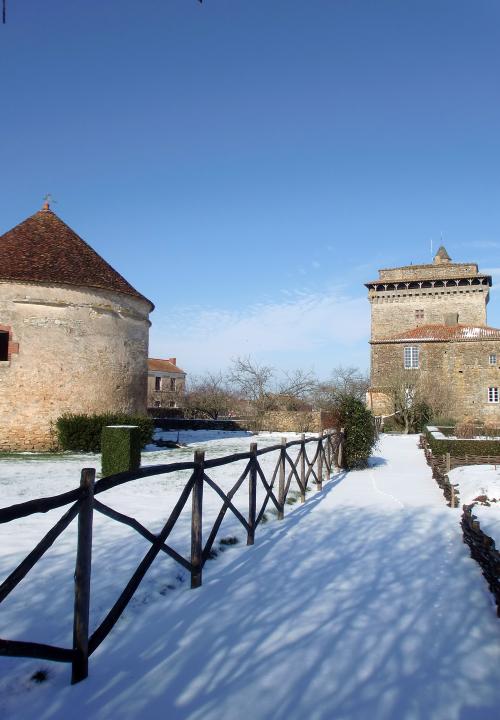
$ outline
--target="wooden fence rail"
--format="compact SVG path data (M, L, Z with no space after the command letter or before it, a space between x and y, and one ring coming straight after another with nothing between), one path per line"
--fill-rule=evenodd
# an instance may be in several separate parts
M252 443L249 452L206 460L203 451L195 451L193 461L143 467L136 471L120 473L95 482L95 469L84 469L81 474L80 487L53 497L40 498L0 509L0 525L37 513L43 513L71 504L71 506L28 555L0 585L0 603L9 595L78 515L78 528L74 596L73 645L71 649L51 645L0 638L0 655L33 658L72 663L72 684L88 677L88 659L111 631L128 604L157 555L162 551L191 574L191 588L201 587L204 563L210 558L212 547L225 516L229 510L246 530L248 546L253 544L257 527L262 522L269 502L273 503L278 519L283 519L287 497L294 478L299 489L300 499L304 503L310 479L314 478L317 490L322 490L324 471L330 477L335 466L342 466L343 433L327 432L314 437L287 442L283 437L280 444L258 450L256 443ZM131 528L152 544L109 612L91 635L89 629L90 583L92 560L92 539L93 517L95 511ZM128 482L146 477L189 470L191 474L166 522L158 534L152 533L136 519L117 511L96 499L97 495ZM166 543L191 495L191 550L189 559L185 558ZM205 484L214 490L222 500L222 506L203 546L203 492ZM225 492L208 474L211 469L246 460L245 469L229 491ZM248 485L248 515L244 516L233 503L233 497L246 481ZM267 477L259 461L261 455L278 452L278 459L271 475ZM261 508L257 508L257 487L259 480L266 492ZM294 461L287 449L299 445L299 451ZM306 445L315 444L312 457L308 457Z

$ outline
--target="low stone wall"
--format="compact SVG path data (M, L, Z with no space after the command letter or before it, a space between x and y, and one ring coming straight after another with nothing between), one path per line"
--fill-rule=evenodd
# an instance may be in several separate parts
M497 607L497 616L500 617L500 552L496 549L494 540L481 530L479 522L473 513L475 503L463 506L462 526L464 541L470 548L471 557L477 561L481 567L484 576L488 583L490 589L494 596Z
M326 429L331 429L334 424L334 419L333 414L323 411L270 411L255 419L251 424L257 430L280 432L295 432L299 433L308 432L318 433Z
M424 451L427 463L431 468L433 477L442 491L448 505L452 508L456 508L460 506L459 491L457 485L451 483L446 472L446 456L434 456L432 451L427 442L425 435L421 435L419 445Z

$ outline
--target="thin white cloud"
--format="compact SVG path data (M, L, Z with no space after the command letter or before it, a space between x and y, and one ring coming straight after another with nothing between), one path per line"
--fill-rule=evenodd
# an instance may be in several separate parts
M361 357L368 359L369 307L365 297L351 298L342 296L337 289L326 293L297 293L289 299L253 305L241 311L228 309L192 307L170 308L168 314L161 314L161 308L154 313L151 334L151 355L156 356L176 356L181 367L192 372L200 373L206 370L225 369L233 356L249 355L283 369L314 367L319 374L328 374L335 365L358 365Z

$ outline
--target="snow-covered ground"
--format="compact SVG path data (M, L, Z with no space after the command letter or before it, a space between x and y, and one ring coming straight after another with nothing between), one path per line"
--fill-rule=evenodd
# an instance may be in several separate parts
M453 470L448 474L451 483L458 485L460 504L470 504L479 497L487 499L487 505L479 502L475 505L473 513L478 518L482 531L494 539L496 548L500 550L500 466L487 465L459 467Z
M212 720L254 719L303 720L496 720L500 715L500 626L487 585L462 540L458 511L448 509L413 436L384 436L369 469L335 476L320 493L311 492L305 505L289 507L284 521L272 520L258 530L254 547L232 546L205 567L203 588L192 591L171 572L172 560L160 557L123 618L91 658L89 679L69 687L69 667L42 662L0 658L0 712L3 718L95 720L171 719ZM67 532L0 609L1 636L70 643L74 541ZM130 531L104 518L95 525L92 623L102 616L148 545ZM82 465L96 463L96 457L49 461L46 474L38 481L43 463L4 460L0 465L3 505L40 494L40 487L32 488L30 478L49 494L73 487ZM142 481L135 490L110 491L99 499L137 516L155 531L182 483L169 477ZM37 531L32 517L0 528L0 569L3 577L56 519L40 515ZM250 438L220 438L213 454L218 455L249 445ZM29 678L39 668L48 668L48 680L38 685ZM180 529L174 546L184 550L184 529ZM226 532L245 538L233 522ZM259 446L277 439L257 437ZM152 459L164 463L165 451Z

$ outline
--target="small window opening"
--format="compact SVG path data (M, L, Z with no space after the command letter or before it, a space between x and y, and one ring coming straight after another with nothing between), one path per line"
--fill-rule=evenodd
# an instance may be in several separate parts
M156 378L155 376L155 391L160 391L161 389L161 380L162 380L161 376L157 376Z
M9 336L8 332L0 331L0 361L8 361L9 357L8 356Z
M498 387L489 387L488 390L488 402L491 403L499 403L499 391Z
M174 378L170 378L170 389L171 391L175 391L176 389L176 379Z
M491 353L489 356L489 364L492 365L496 365L497 361L497 358L495 353Z
M424 310L422 309L419 309L415 310L415 319L424 319Z

